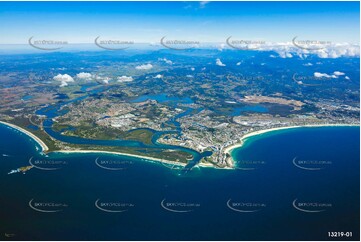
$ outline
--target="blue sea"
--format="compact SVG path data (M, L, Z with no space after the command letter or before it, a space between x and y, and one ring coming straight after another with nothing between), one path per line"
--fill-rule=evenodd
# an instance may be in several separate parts
M243 147L233 150L232 155L237 162L237 169L233 170L194 167L190 172L183 174L177 167L125 156L98 154L65 154L59 153L41 154L39 145L26 135L4 125L0 125L0 196L0 240L330 240L328 232L352 232L352 236L345 240L359 240L360 212L359 180L360 176L360 127L337 127L299 128L272 132L247 139ZM30 163L37 166L24 173L7 174L12 170Z

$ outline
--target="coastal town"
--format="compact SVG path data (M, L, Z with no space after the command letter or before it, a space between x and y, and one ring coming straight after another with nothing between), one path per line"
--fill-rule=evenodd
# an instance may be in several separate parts
M20 128L35 139L43 148L44 152L59 151L73 152L77 151L96 150L131 155L184 166L193 161L199 166L208 166L220 168L234 168L238 162L232 158L231 150L244 142L245 138L268 131L294 127L312 127L336 125L359 125L359 81L349 72L334 71L335 75L321 75L317 72L302 76L299 71L297 77L321 83L322 85L306 86L294 81L294 71L278 65L274 58L263 58L257 63L266 63L255 68L253 59L245 59L240 62L228 63L236 66L243 65L241 73L233 67L226 67L211 61L220 53L210 52L211 57L204 59L202 54L193 56L191 64L171 64L170 59L185 58L181 55L176 56L155 52L146 66L136 55L130 57L120 70L116 68L116 60L98 66L96 53L86 70L78 70L76 65L72 66L76 71L72 76L67 74L57 74L61 69L49 71L37 70L30 70L2 73L3 86L0 90L0 120ZM311 66L304 64L305 60L297 60L301 69L307 74ZM89 145L94 140L109 141L108 145ZM90 142L70 143L68 137L83 139ZM237 52L225 52L230 60L237 58ZM263 70L267 65L275 70L272 75ZM124 145L112 146L110 142L124 141ZM342 68L336 58L333 65ZM354 60L350 59L348 65L355 65Z

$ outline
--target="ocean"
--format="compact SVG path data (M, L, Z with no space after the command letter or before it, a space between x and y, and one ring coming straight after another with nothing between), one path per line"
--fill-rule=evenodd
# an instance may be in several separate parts
M176 167L136 158L104 154L74 154L50 153L47 157L39 153L40 146L26 135L0 124L0 229L0 239L5 240L326 240L330 239L328 232L350 232L343 239L359 240L360 213L359 209L360 199L359 189L360 169L360 127L334 127L300 128L276 131L248 138L243 147L232 150L232 156L237 162L237 169L231 170L195 167L185 175ZM20 172L8 175L9 171L31 164L36 166L24 174Z

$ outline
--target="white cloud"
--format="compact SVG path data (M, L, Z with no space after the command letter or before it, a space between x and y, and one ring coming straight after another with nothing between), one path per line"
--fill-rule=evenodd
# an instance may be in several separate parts
M242 44L242 49L252 49L255 51L272 51L276 53L270 53L269 57L274 58L299 58L304 59L312 55L318 56L320 58L328 58L351 57L360 57L360 49L359 45L348 43L329 43L319 47L323 49L311 49L315 47L315 46L303 44L298 47L290 40L286 42L264 42L260 44L255 44L251 43L247 44ZM234 49L226 44L222 43L211 43L205 44L194 46L197 48L208 48L221 50L228 49Z
M325 73L316 72L315 71L314 76L320 78L326 77L324 78L338 78L340 76L345 75L345 73L338 71L334 71L333 74L329 74Z
M95 79L106 84L109 84L109 81L112 80L110 77L96 76Z
M344 73L339 71L335 71L333 74L337 76L341 76L346 74Z
M88 80L92 78L92 75L90 73L80 72L82 73L78 73L76 76L77 78L82 79Z
M130 75L129 77L127 76L120 76L122 77L118 77L117 80L119 82L129 82L133 81L133 79Z
M159 74L154 77L155 78L159 79L163 77L163 75Z
M226 66L225 63L224 65L218 57L216 60L216 65L221 66Z
M68 85L68 82L74 82L74 80L70 75L66 74L62 75L63 74L58 74L58 75L53 77L54 80L57 81L61 82L60 87L64 87Z
M218 45L218 49L219 51L223 51L223 49L225 49L227 47L226 44L223 43Z
M281 58L291 58L294 56L289 52L283 51L281 51L279 52L278 53Z
M205 8L208 3L209 5L209 1L203 1L199 2L199 7L201 8Z
M195 68L193 67L192 66L191 71L195 71Z
M351 79L347 76L345 76L346 81L347 80L349 80Z
M241 62L239 62L236 64L237 66L241 65Z
M162 59L160 58L157 60L163 61L168 64L171 65L174 63L172 61L165 58Z
M329 75L325 73L315 72L314 75L315 77L322 78L323 77L330 78L330 76Z
M337 78L337 76L335 75L329 75L325 73L315 72L314 75L315 77L322 78L322 77L329 78Z
M153 65L151 64L145 64L141 65L134 67L138 70L148 70L153 68Z
M313 66L313 64L311 63L307 63L302 65L306 66Z
M356 57L360 56L360 49L358 45L354 45L349 43L334 43L326 45L321 49L305 49L309 46L302 46L306 48L301 48L297 47L291 42L275 42L273 43L270 42L257 46L257 50L262 51L274 51L282 58L291 58L294 56L298 56L301 58L305 58L311 54L316 55L321 58L327 58L350 57ZM274 55L270 55L270 57L274 58Z
M191 78L193 78L193 75L186 75L186 77Z

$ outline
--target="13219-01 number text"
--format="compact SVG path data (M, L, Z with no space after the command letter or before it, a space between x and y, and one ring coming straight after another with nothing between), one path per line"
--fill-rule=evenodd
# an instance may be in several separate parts
M332 237L336 238L341 237L352 237L352 232L328 232L328 237Z

